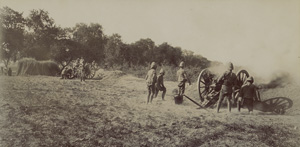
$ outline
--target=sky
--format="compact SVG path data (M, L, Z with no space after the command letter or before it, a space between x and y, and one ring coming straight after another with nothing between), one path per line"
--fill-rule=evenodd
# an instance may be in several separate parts
M266 77L271 74L281 71L290 72L300 81L300 0L171 0L64 0L0 0L0 5L9 7L19 12L23 12L23 16L27 17L31 9L42 9L49 12L49 16L53 18L58 26L65 27L73 27L77 23L97 23L101 24L106 35L117 33L121 35L124 43L132 43L142 38L150 38L158 45L164 42L168 42L172 46L193 51L195 54L199 54L213 61L228 62L232 62L236 65L242 65L261 75Z

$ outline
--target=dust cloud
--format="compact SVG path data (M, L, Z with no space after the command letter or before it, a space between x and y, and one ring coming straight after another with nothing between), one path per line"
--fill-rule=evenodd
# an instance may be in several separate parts
M238 64L242 62L233 62L234 66L234 70L233 71L237 74L240 70L244 69L248 72L250 76L253 76L255 80L254 84L261 88L266 89L268 89L280 87L284 87L291 84L294 85L300 85L300 58L298 58L298 63L296 60L293 62L286 62L283 60L269 60L271 59L267 60L272 62L265 62L262 60L257 59L253 58L255 62L251 62L251 64L248 63L244 64ZM209 67L208 69L213 73L219 76L220 74L226 70L226 63L228 62L223 62L219 64L214 64Z

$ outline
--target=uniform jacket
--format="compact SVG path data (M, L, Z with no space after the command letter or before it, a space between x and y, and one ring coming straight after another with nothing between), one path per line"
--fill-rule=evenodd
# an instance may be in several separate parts
M158 75L157 80L157 84L156 82L157 86L158 87L164 87L163 79L163 75L159 74L161 75Z
M177 72L178 82L184 82L188 81L188 79L186 71L182 68L180 68Z
M240 91L240 96L243 98L251 99L255 98L256 100L256 86L252 84L249 85L245 84L247 85L243 85Z
M222 89L221 87L222 92L228 93L232 93L232 88L237 85L237 75L236 77L235 73L229 71L225 71L227 72L224 72L220 78L219 77L218 83L222 83Z
M154 85L155 84L157 79L156 75L156 71L154 69L150 69L147 74L145 80L146 78L146 82L148 86Z

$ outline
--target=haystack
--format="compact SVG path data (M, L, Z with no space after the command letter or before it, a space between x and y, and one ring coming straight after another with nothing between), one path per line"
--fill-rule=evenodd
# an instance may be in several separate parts
M29 58L23 58L25 59L21 59L18 63L17 71L17 75L39 75L54 76L58 74L60 70L58 66L55 62L51 61L36 61L35 59Z

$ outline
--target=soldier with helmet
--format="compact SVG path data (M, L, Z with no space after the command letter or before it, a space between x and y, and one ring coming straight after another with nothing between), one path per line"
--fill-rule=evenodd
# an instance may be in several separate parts
M221 76L218 80L217 83L218 83L222 84L219 96L219 99L217 103L217 113L218 113L222 103L223 99L226 98L228 107L228 111L231 112L231 98L234 97L235 86L237 85L237 78L236 74L231 71L234 69L234 68L232 63L230 61L227 65L227 69Z
M156 69L157 67L155 62L152 62L151 64L151 68L148 72L145 78L146 80L147 87L148 91L147 103L148 105L149 101L152 103L152 100L154 96L155 92L155 85L157 78L156 73Z
M156 86L155 97L157 97L159 91L160 91L164 92L162 94L162 99L163 101L166 93L166 87L164 86L163 77L165 73L164 69L161 69L157 78Z
M181 62L179 66L181 68L177 71L178 83L179 81L178 85L179 93L180 96L184 94L185 90L185 83L188 82L189 82L189 85L191 85L190 79L189 79L185 70L184 69L184 62Z
M238 107L238 111L240 111L240 108L244 105L246 105L250 114L253 112L253 104L254 100L258 100L257 92L256 87L253 83L254 81L253 77L251 76L247 78L246 82L247 83L243 85L240 91L238 101L237 103Z

